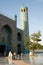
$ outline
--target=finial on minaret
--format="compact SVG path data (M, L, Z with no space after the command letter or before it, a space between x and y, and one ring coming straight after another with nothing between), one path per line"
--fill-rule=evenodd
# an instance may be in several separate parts
M17 21L17 16L16 14L14 20Z

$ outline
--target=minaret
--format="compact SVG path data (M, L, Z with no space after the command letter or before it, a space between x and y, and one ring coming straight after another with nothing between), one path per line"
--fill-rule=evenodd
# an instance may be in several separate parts
M15 15L14 19L17 23L17 15Z
M28 26L29 28L28 23L28 8L24 6L23 5L20 9L20 29L23 30L25 35L27 36L29 34L29 30Z

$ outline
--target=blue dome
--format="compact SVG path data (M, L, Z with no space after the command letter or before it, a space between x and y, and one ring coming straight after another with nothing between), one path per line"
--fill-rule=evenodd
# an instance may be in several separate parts
M22 4L21 9L27 8L28 9L24 4L23 6Z

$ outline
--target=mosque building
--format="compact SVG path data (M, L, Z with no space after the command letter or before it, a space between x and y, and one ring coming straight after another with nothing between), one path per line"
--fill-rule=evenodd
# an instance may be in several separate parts
M11 51L13 52L11 53L16 52L18 53L23 51L24 47L24 39L23 35L26 34L26 35L29 34L28 25L28 8L23 6L22 8L21 6L20 13L20 29L16 27L17 23L17 16L15 14L15 19L13 20L2 14L0 14L0 53L4 54L5 51L6 53L7 55L9 51Z

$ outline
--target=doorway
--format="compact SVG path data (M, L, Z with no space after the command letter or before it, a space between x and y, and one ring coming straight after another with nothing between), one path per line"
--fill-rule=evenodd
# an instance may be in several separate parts
M0 45L0 56L4 56L4 52L6 49L6 45Z
M17 54L19 54L20 56L21 52L21 44L18 44L17 47Z

